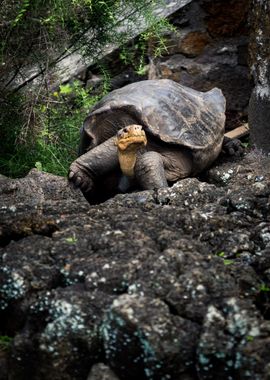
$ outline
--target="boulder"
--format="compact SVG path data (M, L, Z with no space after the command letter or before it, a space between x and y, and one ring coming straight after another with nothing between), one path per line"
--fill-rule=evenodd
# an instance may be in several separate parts
M5 352L0 344L1 380L47 380L138 379L149 380L172 379L176 380L221 379L267 379L269 375L269 341L270 221L270 158L253 150L240 159L222 158L199 178L186 178L170 188L119 195L103 203L90 206L79 192L70 189L65 179L33 170L23 179L0 178L1 241L0 256L0 309L1 335L11 337Z

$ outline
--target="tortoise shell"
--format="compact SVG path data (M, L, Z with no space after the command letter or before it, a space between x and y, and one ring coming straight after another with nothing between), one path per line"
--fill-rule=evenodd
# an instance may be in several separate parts
M134 83L113 91L96 104L84 122L81 141L81 154L116 134L119 129L131 124L137 124L142 125L148 137L154 136L156 141L159 140L164 143L189 148L193 154L194 164L198 171L216 158L220 151L224 135L225 113L225 99L221 91L216 88L204 93L192 89L167 79L147 80Z

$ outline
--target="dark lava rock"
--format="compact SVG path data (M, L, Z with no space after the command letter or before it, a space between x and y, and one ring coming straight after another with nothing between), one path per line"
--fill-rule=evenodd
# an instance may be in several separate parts
M198 359L198 369L201 379L216 379L217 377L224 380L233 379L237 376L237 371L243 367L243 357L242 348L247 346L247 343L260 336L260 319L253 307L233 297L224 300L222 305L218 308L212 305L209 306L205 315L202 332L200 338L197 351ZM244 372L240 378L249 378Z
M14 180L0 177L0 325L1 335L10 337L8 345L0 344L1 380L32 380L156 379L161 380L236 379L269 380L270 316L270 158L255 151L237 160L221 159L199 179L193 178L184 179L170 188L119 195L102 204L90 206L80 193L70 189L65 179L33 170L25 178Z
M119 379L113 372L109 367L102 363L94 364L89 375L87 378L87 380L119 380Z
M194 352L199 333L199 326L188 320L175 315L171 314L168 306L158 298L150 298L143 296L131 295L125 294L116 299L108 312L103 325L103 333L106 357L111 366L119 373L120 378L136 379L143 378L159 379L162 378L166 379L178 377L193 365Z

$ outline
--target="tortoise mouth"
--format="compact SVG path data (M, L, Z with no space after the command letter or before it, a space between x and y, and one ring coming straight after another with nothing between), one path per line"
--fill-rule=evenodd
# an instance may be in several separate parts
M117 145L119 150L121 151L137 149L141 146L145 146L147 144L147 140L146 135L141 126L139 125L134 125L136 124L125 127L118 132L117 137L116 145Z

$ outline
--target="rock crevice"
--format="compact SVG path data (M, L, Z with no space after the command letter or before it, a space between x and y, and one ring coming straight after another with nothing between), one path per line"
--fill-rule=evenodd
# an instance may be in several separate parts
M84 379L165 379L213 379L217 378L266 379L269 374L267 355L269 351L269 286L270 282L269 219L270 202L269 173L270 164L269 157L252 152L237 161L222 159L204 174L205 183L195 178L184 179L170 188L119 195L101 204L90 206L79 193L70 189L65 179L33 170L26 178L15 180L2 178L0 183L1 211L1 231L7 234L30 225L26 216L33 215L58 227L49 238L29 229L22 240L12 241L0 250L0 306L1 334L13 337L8 350L0 350L4 370L1 379ZM12 182L13 190L9 191Z

